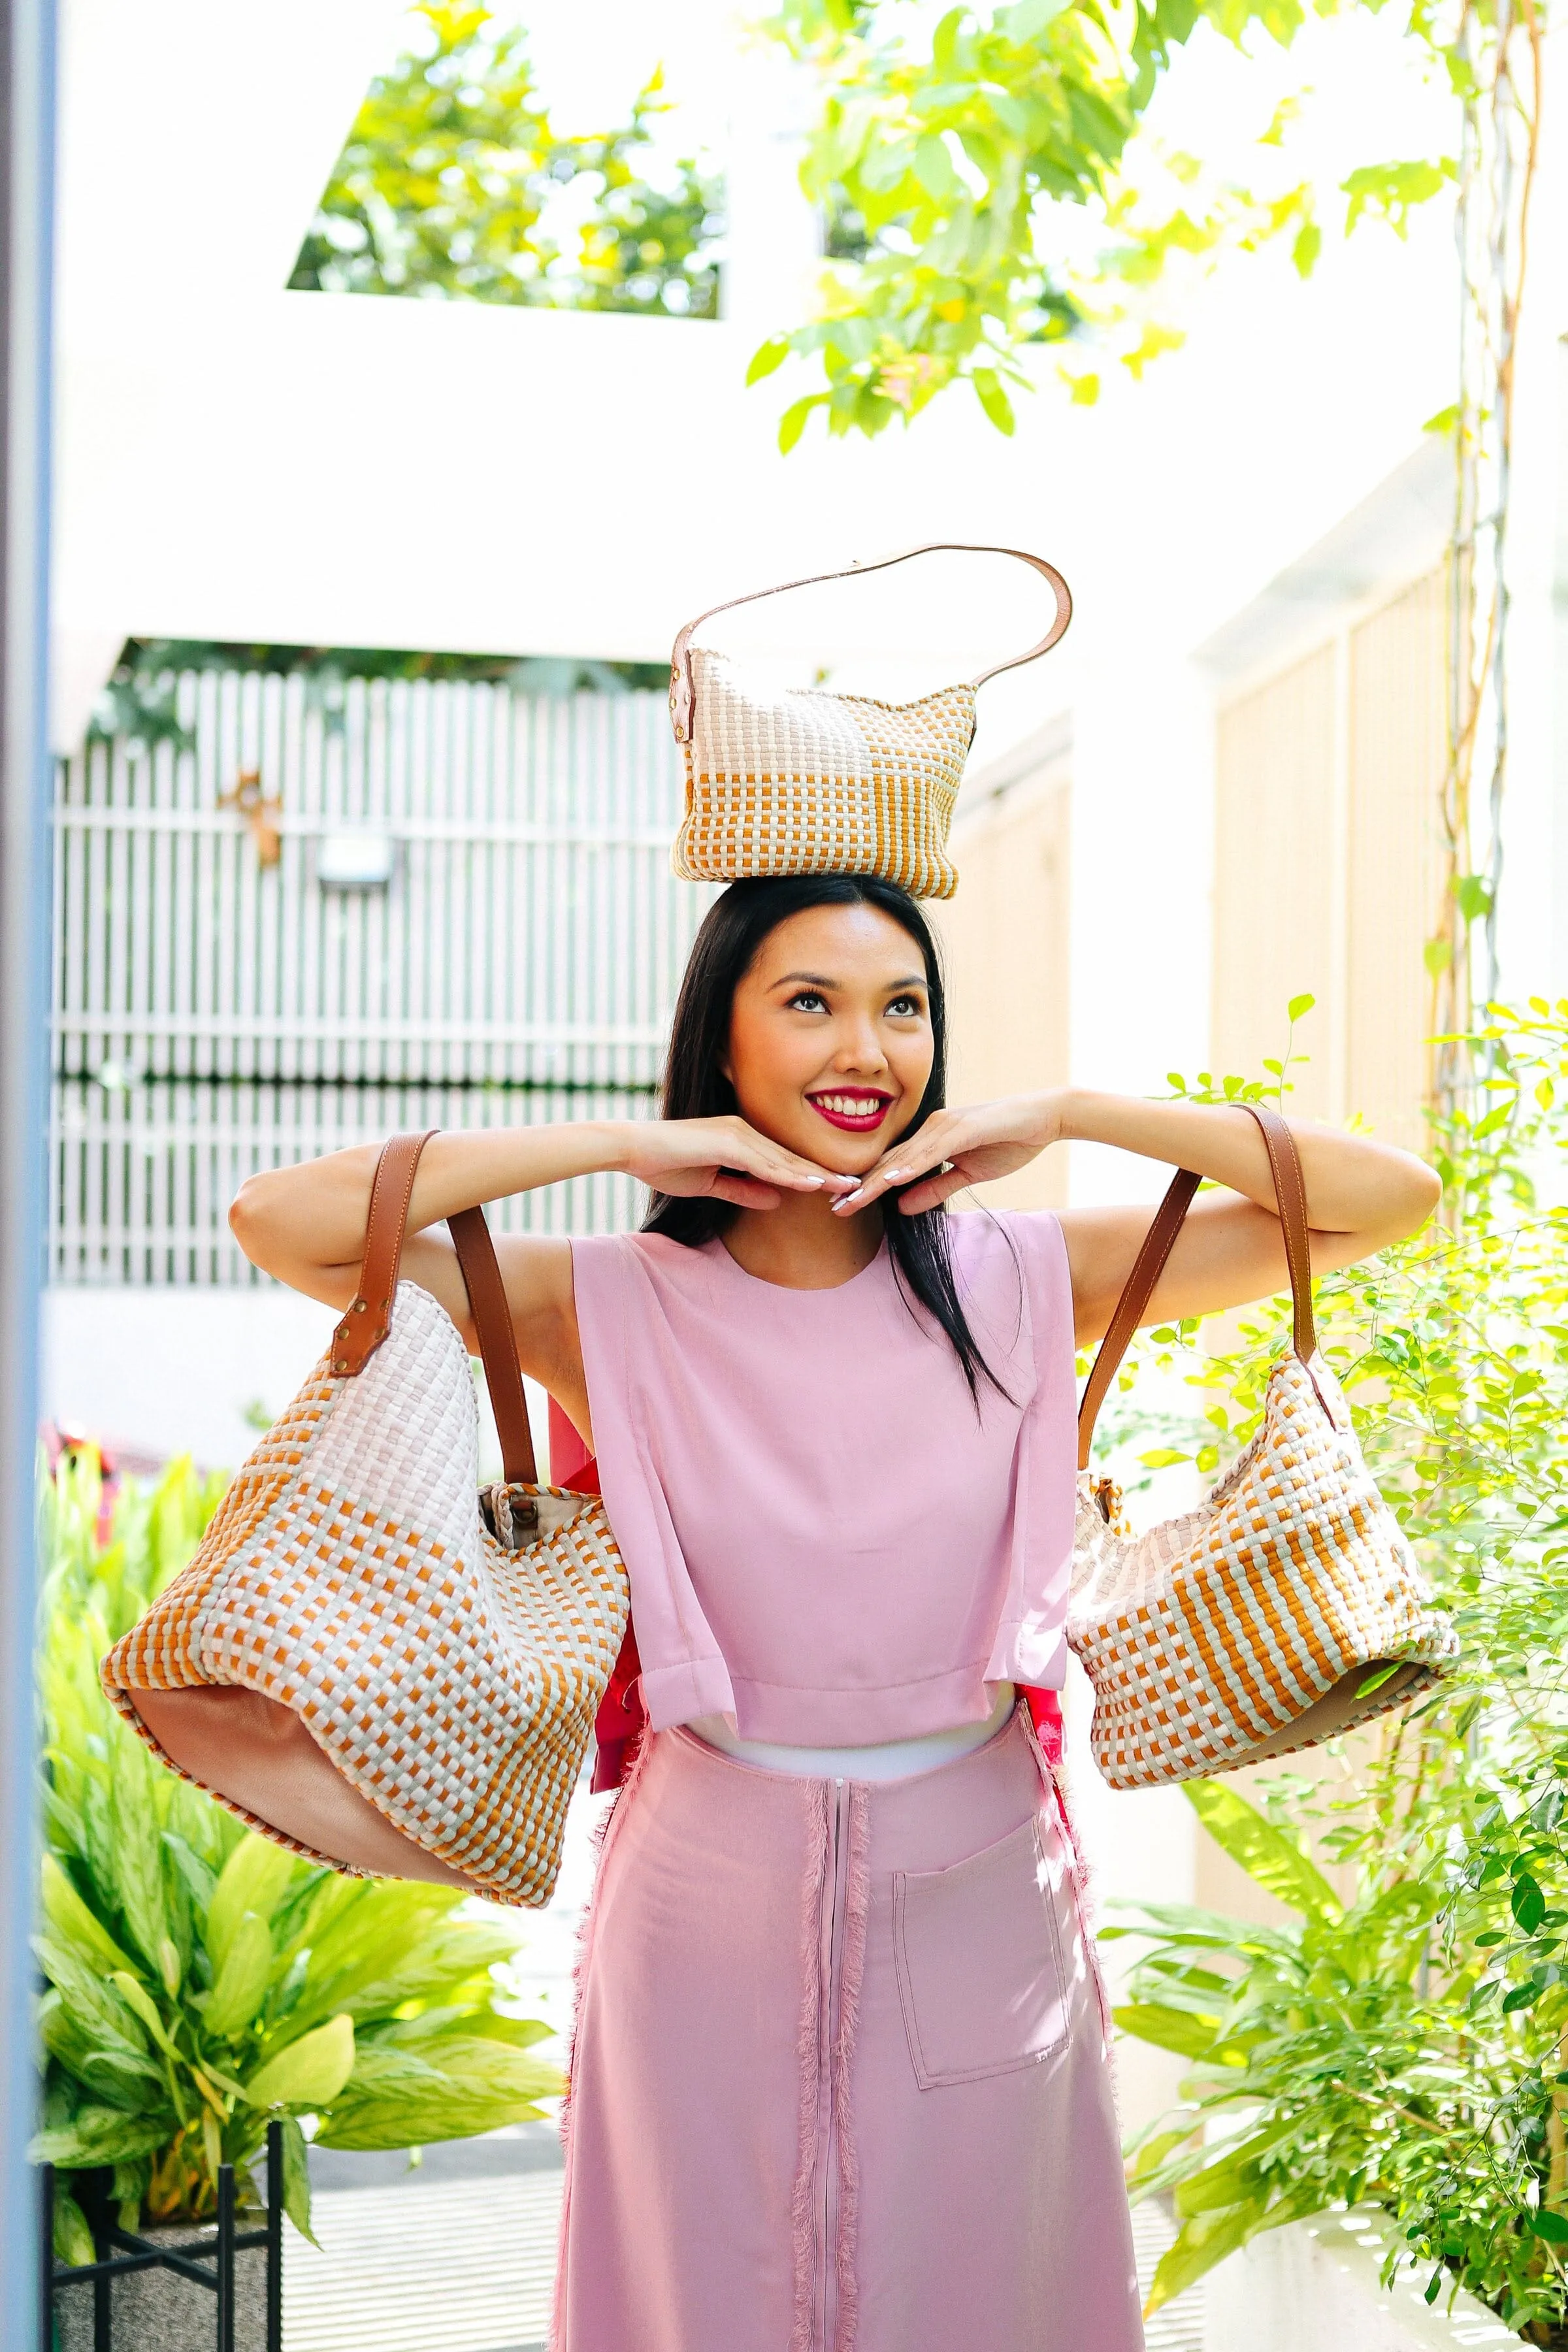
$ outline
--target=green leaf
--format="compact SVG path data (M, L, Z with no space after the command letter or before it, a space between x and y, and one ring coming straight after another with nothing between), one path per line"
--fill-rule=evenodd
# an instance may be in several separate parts
M353 2021L347 2014L342 2014L287 2045L260 2066L246 2084L246 2095L252 2105L260 2107L288 2106L310 2110L322 2108L336 2099L353 2069L355 2054Z
M282 2182L284 2209L292 2224L311 2244L317 2244L310 2224L310 2191L307 2144L299 2122L291 2116L282 2119Z
M1531 1980L1510 1989L1501 2002L1501 2013L1507 2015L1532 2007L1542 1997L1546 1988Z
M1454 896L1464 921L1468 925L1487 915L1491 911L1492 895L1487 877L1479 875L1468 875L1455 877L1452 887Z
M231 1941L247 1912L268 1922L300 1864L291 1853L256 1832L247 1832L235 1848L220 1874L207 1909L206 1941L215 1969L221 1973Z
M1290 999L1287 1008L1289 1020L1293 1024L1302 1018L1305 1014L1315 1007L1316 1001L1315 995L1310 992L1303 992Z
M161 1844L153 1793L153 1764L141 1741L120 1727L117 1717L109 1791L109 1828L114 1890L125 1921L142 1955L162 1976L164 1948L168 1940L163 1882Z
M784 413L779 424L777 439L780 452L786 455L798 444L812 412L826 404L826 394L811 394L795 401Z
M565 2080L555 2065L489 2039L455 2033L427 2042L416 2050L400 2047L393 2031L360 2045L353 2079L322 2120L317 2137L321 2146L361 2148L399 2147L470 2136L539 2116L538 2100L561 2095Z
M37 2133L29 2146L28 2158L34 2164L51 2163L62 2168L79 2169L123 2162L153 2151L172 2138L179 2126L171 2111L138 2116L95 2105L84 2105L67 2126Z
M1546 1907L1544 1895L1537 1881L1527 1872L1515 1878L1510 1899L1510 1908L1515 1921L1525 1935L1534 1935L1541 1927Z
M1210 1780L1185 1783L1185 1794L1211 1836L1258 1883L1294 1911L1315 1920L1338 1920L1343 1909L1328 1881L1289 1836L1271 1823L1235 1790Z
M1148 2315L1179 2294L1264 2226L1263 2210L1243 2205L1219 2213L1196 2215L1184 2225L1156 2267L1145 2309Z
M138 1979L128 1971L114 1971L109 1979L123 2000L132 2010L156 2042L166 2053L173 2054L168 2032L162 2014L153 2000Z
M232 2040L254 2021L265 2001L274 1966L274 1948L267 1922L252 1910L245 1912L229 1939L227 1950L212 1990L205 1998L204 2022L207 2031L219 2039Z
M1526 2225L1537 2237L1555 2244L1568 2244L1568 2217L1550 2209L1526 2210L1522 2217Z
M1016 429L1016 416L1009 399L995 373L988 369L977 368L973 372L972 380L984 412L993 425L1005 436L1011 436Z
M1015 0L1015 5L1001 13L996 22L1011 41L1022 45L1037 41L1040 36L1064 11L1070 0Z
M1212 2051L1220 2028L1219 2017L1195 2014L1163 2004L1136 2002L1114 2006L1111 2016L1119 2029L1131 2037L1194 2059L1205 2056Z
M1177 1449L1157 1448L1138 1455L1140 1465L1147 1468L1155 1469L1190 1463L1193 1458L1191 1454Z
M786 336L774 336L764 341L752 355L746 371L745 382L748 386L754 384L775 372L789 355L792 344Z
M68 2190L57 2184L54 2199L53 2223L53 2251L56 2261L73 2267L92 2264L97 2259L97 2248L84 2213Z
M91 1964L105 1973L113 1969L132 1970L133 1963L84 1902L55 1857L47 1853L42 1859L42 1912L59 1940L76 1948Z
M162 1837L164 1850L172 1858L196 1907L205 1914L210 1906L216 1881L216 1874L209 1864L197 1853L184 1836L166 1828Z

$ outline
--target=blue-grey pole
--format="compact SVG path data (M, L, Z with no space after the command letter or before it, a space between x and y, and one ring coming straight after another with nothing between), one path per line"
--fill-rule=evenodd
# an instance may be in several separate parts
M50 305L55 117L55 0L0 0L0 2333L6 2348L26 2343L41 2289L36 2192L25 2152L35 2121L37 2082L30 2044L30 1934L35 1881L35 1749L31 1660L35 1586L33 1477L37 1420L37 1374L38 1298L43 1254L48 891L47 887Z

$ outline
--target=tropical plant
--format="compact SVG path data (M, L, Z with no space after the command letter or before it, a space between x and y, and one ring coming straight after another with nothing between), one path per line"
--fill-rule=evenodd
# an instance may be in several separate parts
M932 17L891 0L782 0L768 30L819 74L823 101L802 170L803 186L828 220L827 255L812 320L763 344L752 362L753 380L794 355L821 368L821 383L785 410L779 438L787 449L818 411L831 432L876 434L898 417L908 420L951 384L967 380L994 425L1014 429L1007 385L1033 387L1026 348L1053 342L1072 354L1064 371L1079 401L1093 401L1108 357L1134 375L1184 338L1167 300L1172 278L1211 267L1219 255L1282 241L1302 276L1314 268L1328 213L1349 233L1371 216L1404 234L1410 211L1452 185L1458 166L1449 153L1367 162L1326 192L1291 157L1292 131L1309 93L1293 94L1257 128L1242 183L1146 135L1143 119L1176 54L1200 33L1246 50L1263 40L1286 48L1310 19L1379 12L1383 0L1014 0L988 11L959 5ZM1497 45L1498 18L1489 5L1442 10L1416 0L1405 23L1415 58L1460 97L1475 89Z
M1466 1042L1482 1075L1478 1102L1435 1125L1436 1157L1447 1188L1439 1221L1377 1262L1320 1280L1321 1340L1346 1389L1368 1459L1459 1626L1465 1654L1454 1680L1407 1714L1262 1785L1258 1805L1224 1783L1188 1791L1208 1830L1295 1917L1267 1928L1178 1906L1142 1906L1118 1933L1142 1938L1121 2026L1194 2062L1183 2105L1132 2151L1135 2192L1173 2191L1183 2226L1153 2286L1159 2303L1258 2231L1342 2201L1380 2203L1403 2225L1404 2252L1429 2264L1428 2298L1460 2282L1536 2344L1568 2344L1568 1001L1532 1000ZM1289 1305L1281 1299L1243 1323L1237 1344L1201 1358L1189 1326L1155 1332L1149 1349L1201 1391L1186 1454L1205 1465L1226 1459L1256 1428L1268 1366L1287 1341Z
M476 299L494 302L710 318L719 311L717 247L722 229L721 184L691 157L677 160L653 179L652 126L665 107L657 73L637 96L626 123L595 135L564 136L553 129L520 29L499 31L489 9L469 0L427 0L413 12L429 28L426 42L374 80L321 199L289 282L298 289Z
M218 2166L232 2162L246 2182L272 2118L283 2118L286 2207L299 2229L310 2231L305 2125L324 2146L383 2149L469 2135L541 2115L537 2101L563 2088L560 2074L532 2049L552 2029L521 2014L506 1986L516 1928L452 1888L342 1877L259 1837L155 1761L101 1693L98 1660L190 1556L223 1486L179 1462L153 1486L122 1491L107 1528L98 1459L89 1452L65 1457L41 1490L44 1584L40 1675L46 1743L39 2033L45 2064L42 2124L31 2154L61 2168L56 2248L65 2261L91 2261L91 2237L70 2181L81 2170L110 2166L122 2226L204 2218L215 2210Z

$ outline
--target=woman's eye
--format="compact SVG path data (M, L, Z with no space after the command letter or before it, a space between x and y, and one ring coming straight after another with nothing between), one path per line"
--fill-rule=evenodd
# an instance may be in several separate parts
M922 1010L921 1003L911 996L900 996L892 1000L887 1008L888 1015L894 1017L919 1017Z
M817 991L800 991L789 1000L791 1009L816 1011L826 1009L825 1000Z

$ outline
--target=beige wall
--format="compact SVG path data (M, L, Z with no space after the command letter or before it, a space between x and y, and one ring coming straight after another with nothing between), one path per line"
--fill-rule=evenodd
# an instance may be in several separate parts
M1422 953L1439 915L1442 872L1436 818L1445 757L1443 574L1435 571L1289 667L1223 704L1217 720L1212 1070L1252 1076L1284 1046L1289 998L1309 992L1318 1000L1296 1036L1310 1062L1294 1071L1293 1108L1336 1121L1359 1111L1388 1139L1420 1146L1431 997Z
M953 899L932 906L945 952L951 1010L949 1100L956 1104L1067 1083L1068 1073L1070 790L1064 755L1020 761L1015 780L982 797L953 832L952 851L961 882ZM1016 1175L984 1190L988 1205L1028 1208L1061 1205L1065 1199L1065 1155L1047 1154Z

